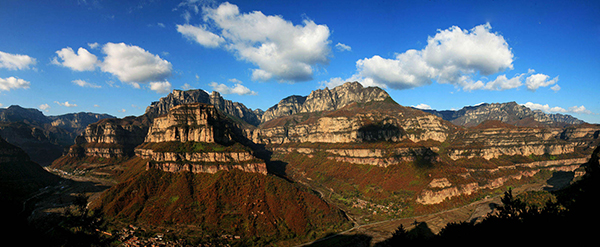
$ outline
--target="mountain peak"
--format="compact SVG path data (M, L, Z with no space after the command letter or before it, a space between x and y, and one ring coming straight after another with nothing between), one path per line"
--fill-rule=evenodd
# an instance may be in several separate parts
M327 88L312 91L308 96L291 96L282 100L276 105L268 109L263 115L261 121L265 122L279 117L291 115L298 113L326 111L331 111L340 109L354 102L360 103L364 103L372 101L382 101L390 97L383 89L376 87L364 87L358 82L347 82L342 85L335 87L331 89Z

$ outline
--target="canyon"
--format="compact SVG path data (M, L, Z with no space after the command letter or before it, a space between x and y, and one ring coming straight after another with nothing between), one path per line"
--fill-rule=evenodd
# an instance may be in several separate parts
M352 224L361 224L423 214L454 207L497 194L504 188L547 180L557 173L573 174L573 180L585 174L581 166L600 142L600 125L586 123L571 116L533 111L514 102L482 104L455 111L426 111L404 106L395 101L382 88L362 86L359 82L349 82L337 87L315 90L306 96L289 96L265 111L249 109L242 104L224 99L218 92L208 93L203 90L176 90L148 106L143 115L120 118L92 114L66 115L62 118L47 118L41 112L23 111L23 118L11 113L21 109L14 107L0 115L6 126L28 133L42 131L46 139L58 143L64 154L49 167L71 173L77 172L111 178L117 183L90 204L112 217L153 225L161 225L165 222L180 224L198 224L215 231L250 238L263 235L252 219L265 225L272 238L290 239L291 232L303 237L311 229L319 229L318 234L324 234L331 223L339 230ZM1 162L13 162L11 152L19 152L7 148L0 156ZM67 133L72 139L57 136L50 133ZM305 216L317 225L301 220ZM281 196L287 200L274 199Z

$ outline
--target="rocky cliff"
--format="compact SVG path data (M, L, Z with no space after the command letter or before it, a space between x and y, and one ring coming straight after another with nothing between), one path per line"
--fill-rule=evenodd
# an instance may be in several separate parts
M291 96L282 100L276 105L268 109L263 115L261 121L263 123L279 117L292 115L296 113L307 113L325 111L331 111L343 108L343 107L352 103L364 103L374 101L382 101L390 96L385 91L377 87L363 87L359 82L348 82L332 89L327 88L319 90L312 91L311 94L305 97L301 96Z
M89 156L93 156L107 158L114 158L129 157L134 155L134 148L144 142L145 137L149 129L150 121L145 115L138 117L127 117L123 119L105 119L89 125L81 135L77 137L75 145L71 146L69 151L69 155L78 157Z
M532 110L524 105L520 105L515 102L510 102L506 103L493 103L491 104L485 103L475 106L468 106L456 111L448 110L444 111L430 110L422 110L438 116L457 125L466 126L475 126L487 120L497 120L517 126L563 126L569 124L582 124L584 122L569 115L557 114L546 114L539 110Z
M147 107L145 115L151 118L154 118L168 113L170 109L178 105L192 103L199 103L212 104L219 110L225 113L243 120L250 124L255 125L260 124L260 119L257 115L260 111L255 112L240 103L226 100L217 92L212 92L210 95L203 90L199 89L189 90L185 91L179 90L173 90L173 92Z
M364 103L354 102L334 111L325 111L310 113L300 113L275 119L262 124L252 134L252 140L257 143L265 144L300 143L352 143L382 141L400 142L406 140L417 142L431 140L441 142L445 141L449 133L454 130L454 126L438 117L413 109L401 106L388 97L382 101L377 100Z
M213 105L198 103L179 105L171 108L168 114L155 118L152 125L149 129L144 143L135 149L136 155L142 158L152 160L147 164L147 169L158 169L171 172L186 171L197 173L203 172L214 173L220 170L238 169L249 172L255 172L263 174L267 173L265 162L255 157L252 153L252 149L243 145L248 143L243 135L243 131L238 129L236 125Z
M112 118L114 117L106 114L86 113L77 113L54 116L46 116L40 111L36 109L29 109L14 105L4 109L0 109L0 134L4 136L9 143L19 146L31 157L33 161L44 166L48 165L54 160L62 155L65 148L74 144L75 137L84 131L86 126L101 119Z

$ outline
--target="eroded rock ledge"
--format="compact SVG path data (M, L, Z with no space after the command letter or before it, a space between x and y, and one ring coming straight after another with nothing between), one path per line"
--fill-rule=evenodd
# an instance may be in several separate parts
M215 173L221 170L237 169L248 172L267 174L266 163L254 156L251 149L236 141L240 138L241 132L220 113L211 105L199 103L174 106L167 115L155 118L152 125L149 129L144 143L135 148L135 155L148 160L147 169L158 169L169 172L189 171L195 173Z

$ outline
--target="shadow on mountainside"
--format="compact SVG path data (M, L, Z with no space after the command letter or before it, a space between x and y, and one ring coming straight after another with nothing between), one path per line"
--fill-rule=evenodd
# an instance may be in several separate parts
M557 171L552 174L552 177L547 180L546 183L552 187L548 187L544 188L544 190L549 191L553 191L561 189L566 187L573 182L573 181L575 177L575 172L574 172Z

